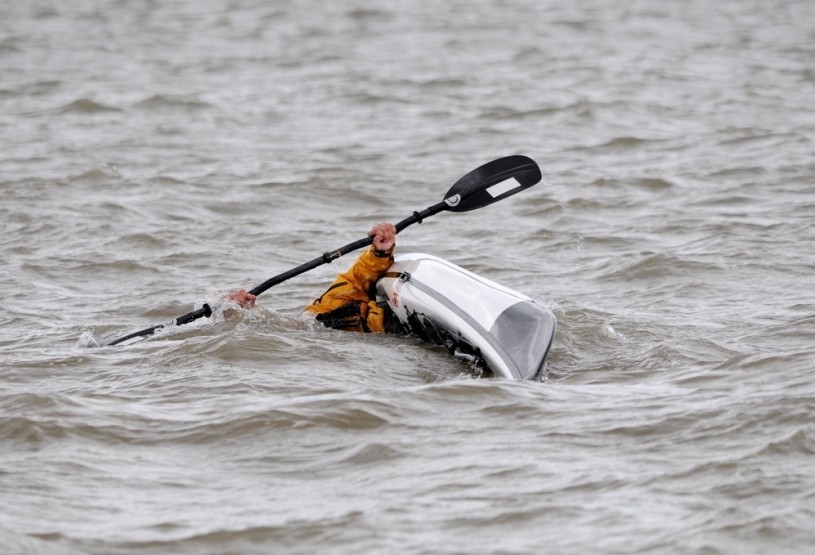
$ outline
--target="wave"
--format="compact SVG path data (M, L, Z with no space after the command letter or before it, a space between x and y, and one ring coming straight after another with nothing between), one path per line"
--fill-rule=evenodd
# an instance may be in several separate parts
M576 147L576 150L583 150L596 152L600 153L605 152L617 152L623 150L629 150L639 148L646 145L662 141L657 139L647 139L634 136L623 136L613 138L605 142L588 146Z
M159 95L154 95L135 104L136 108L151 110L173 110L194 111L212 108L212 105L193 96Z
M479 117L490 120L514 120L512 119L522 120L526 118L538 118L543 116L547 116L561 112L562 109L557 107L545 107L529 109L523 109L507 106L497 106L484 110L480 113Z
M624 188L636 188L651 191L663 191L669 189L674 188L676 184L666 177L628 177L626 178L601 178L592 182L591 185L601 187Z
M58 112L64 114L80 114L85 115L120 112L123 110L100 103L88 98L80 98L58 109Z
M722 272L725 268L720 264L662 253L644 252L629 257L625 260L616 260L611 269L599 271L598 277L603 279L628 281L635 280L650 280L678 276L701 275L713 272Z
M808 457L815 455L815 438L809 430L803 429L799 429L782 439L769 442L766 446L757 453L758 457L766 455L772 456L793 457L797 455L802 455ZM805 422L808 419L807 414L812 414L812 406L808 411L799 414Z
M6 516L7 522L0 526L0 552L5 554L46 555L80 555L87 554L84 550L57 543L65 538L60 534L39 534L29 535L14 529L12 519ZM25 525L20 528L25 530Z
M122 176L115 165L107 164L102 164L89 169L79 174L69 177L68 180L72 182L88 181L95 182L101 181L106 182L110 181L112 179L120 179Z
M399 411L388 403L370 399L356 399L345 396L308 397L291 402L281 400L265 402L250 397L248 409L228 414L211 414L205 392L199 392L200 405L188 409L199 414L178 414L162 406L160 397L153 403L143 403L123 397L104 398L33 394L6 395L1 401L3 414L0 418L0 439L38 445L61 439L90 440L106 444L151 445L205 445L263 436L270 431L301 430L313 428L346 432L370 431L391 425ZM372 460L393 448L382 446L368 446L343 457L348 462ZM181 375L178 392L189 392L191 383ZM134 377L133 387L150 387L144 381ZM232 395L239 394L235 385L226 388ZM165 383L161 388L171 396L172 392ZM127 395L129 390L123 389L121 393Z
M379 9L371 8L367 9L363 8L348 10L345 14L348 18L356 21L371 22L378 22L389 21L394 18L394 14L391 12L387 12Z
M24 41L20 38L15 36L11 36L0 40L0 54L14 54L19 53L23 51Z
M260 553L310 553L315 551L308 546L325 546L315 549L336 552L344 531L352 531L364 525L364 513L356 510L344 511L332 511L331 515L322 515L318 518L310 517L297 510L280 519L280 524L237 526L233 529L224 524L197 527L191 531L188 522L181 518L154 525L149 536L165 537L169 535L172 539L156 540L107 542L101 548L107 555L116 554L129 555L133 553L239 553L243 554ZM363 548L366 542L376 541L370 537L361 537L353 541L346 540L350 552L373 552ZM379 534L372 533L373 538Z

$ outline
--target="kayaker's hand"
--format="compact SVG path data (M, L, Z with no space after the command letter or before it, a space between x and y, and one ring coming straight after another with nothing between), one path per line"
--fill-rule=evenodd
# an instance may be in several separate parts
M244 289L240 289L230 292L226 297L226 298L239 304L243 308L247 309L251 309L255 307L256 296L248 292Z
M388 223L382 223L375 226L369 231L368 236L374 237L373 244L375 250L382 251L389 251L395 244L397 231L395 225Z

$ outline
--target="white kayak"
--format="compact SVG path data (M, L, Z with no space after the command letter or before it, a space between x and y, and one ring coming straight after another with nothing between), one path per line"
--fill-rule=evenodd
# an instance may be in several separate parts
M399 256L377 284L377 296L388 304L401 323L421 338L446 347L455 357L487 368L495 376L516 379L538 379L542 377L546 358L552 344L556 328L556 317L547 307L530 297L494 282L432 255L413 253Z

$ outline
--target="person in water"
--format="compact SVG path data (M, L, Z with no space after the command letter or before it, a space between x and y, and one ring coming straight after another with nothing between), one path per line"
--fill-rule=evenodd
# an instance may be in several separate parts
M381 333L401 331L401 325L385 303L381 304L376 303L375 286L376 282L393 262L393 254L396 244L396 227L391 223L382 223L374 226L367 235L373 238L373 243L357 259L350 269L339 275L323 294L306 307L306 311L315 315L316 319L331 328L352 331ZM252 309L255 305L256 297L242 288L228 294L227 298L236 302L242 307Z

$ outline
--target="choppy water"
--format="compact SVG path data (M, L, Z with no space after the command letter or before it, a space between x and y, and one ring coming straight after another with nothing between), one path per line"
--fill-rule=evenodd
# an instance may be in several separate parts
M815 251L815 5L808 1L523 2L494 0L430 2L75 1L4 0L0 5L0 286L0 553L812 553L815 515ZM166 321L229 288L250 286L362 236L373 222L401 219L436 202L458 177L488 160L517 152L537 159L547 183L479 212L440 215L403 233L398 248L435 254L551 304L560 326L543 384L478 379L439 349L401 338L348 335L304 326L298 311L351 261L349 257L280 285L260 297L264 309L240 322L206 323L135 347L85 348L87 336L104 337Z

